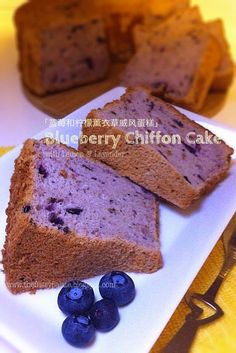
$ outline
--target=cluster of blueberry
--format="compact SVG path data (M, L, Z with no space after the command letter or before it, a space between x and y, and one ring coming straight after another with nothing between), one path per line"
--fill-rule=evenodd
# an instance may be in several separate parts
M135 286L133 281L126 273L118 271L113 271L104 275L99 282L99 292L103 298L95 303L95 298L93 288L85 282L77 281L73 281L66 284L61 290L58 296L58 305L62 312L67 316L62 325L62 334L66 341L76 347L86 347L94 342L96 329L103 332L107 332L113 329L118 323L120 319L118 308L118 306L124 306L130 303L135 298Z

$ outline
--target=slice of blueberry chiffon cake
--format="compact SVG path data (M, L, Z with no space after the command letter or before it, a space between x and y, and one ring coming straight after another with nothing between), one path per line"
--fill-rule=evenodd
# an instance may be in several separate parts
M11 181L10 200L7 212L7 234L3 252L3 262L6 279L6 284L12 293L17 293L56 286L69 280L86 278L113 270L119 270L141 272L154 272L162 265L159 242L159 215L158 202L152 194L123 177L106 165L88 158L74 150L51 141L43 140L27 140L23 147L22 151L15 163L15 170Z
M83 128L83 136L87 137L87 144L85 138L81 138L79 149L84 152L88 151L93 158L99 159L112 167L122 175L128 177L135 182L177 206L185 208L191 205L193 201L212 189L217 183L225 177L228 171L233 150L213 134L181 113L169 104L154 96L146 89L139 87L128 90L120 99L108 104L102 109L92 111L88 117L90 124L85 124ZM91 143L90 135L120 137L116 146L111 137L106 141L110 143L95 144ZM100 127L92 122L102 122ZM206 140L211 137L211 141Z
M216 70L219 65L221 57L220 49L217 41L204 27L193 25L185 25L176 31L170 26L163 24L158 31L152 34L147 41L142 44L127 64L121 76L122 85L126 87L141 85L151 89L156 95L174 104L185 107L193 111L198 111L202 108L214 78Z

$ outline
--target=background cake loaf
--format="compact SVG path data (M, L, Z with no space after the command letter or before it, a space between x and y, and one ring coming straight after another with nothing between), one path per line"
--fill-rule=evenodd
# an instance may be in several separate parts
M43 95L98 81L105 78L109 73L117 84L117 73L123 70L120 83L127 86L144 85L166 101L197 111L202 109L209 91L226 91L232 83L234 74L234 65L221 19L205 23L197 6L190 7L190 0L133 0L129 1L123 0L82 0L78 1L72 0L32 0L16 10L15 19L19 54L19 65L25 86L38 95ZM113 66L109 71L110 65L118 62L126 63L125 69L122 64Z
M164 37L162 36L172 32L173 35L187 27L193 25L201 27L211 34L218 43L220 52L220 59L219 64L215 72L214 78L210 88L213 91L226 91L232 83L234 74L234 64L230 53L230 49L225 35L223 23L220 19L209 21L211 22L203 22L203 20L199 8L195 6L196 7L188 7L180 11L177 11L167 18L163 18L152 15L146 16L144 23L136 25L133 30L133 36L135 51L138 51L140 47L151 40L155 40L158 44ZM179 61L177 57L175 61Z
M74 279L80 279L102 274L107 271L118 270L142 272L152 272L157 270L162 264L159 241L159 206L155 196L120 175L109 167L99 162L92 160L65 146L43 140L28 140L24 145L22 151L15 164L15 170L11 181L10 200L7 212L7 235L3 253L3 262L7 286L14 293L18 293L43 288L53 287Z
M58 0L50 2L30 2L25 4L17 10L15 17L18 35L18 45L20 56L20 66L23 82L30 90L39 95L43 95L52 92L54 92L96 81L105 77L108 72L110 60L110 55L108 49L107 38L103 19L98 14L94 14L84 2L64 1Z
M196 26L188 26L181 28L174 33L172 29L163 25L163 29L157 41L155 35L142 45L126 66L121 81L126 87L138 85L143 85L149 88L157 95L172 103L186 107L191 110L197 111L201 109L214 78L216 70L220 62L221 54L217 41L204 28Z
M99 144L81 143L78 148L84 152L89 151L92 157L100 160L111 166L122 175L127 177L168 201L182 208L186 208L196 199L213 188L218 182L224 178L228 171L233 150L223 142L219 143L213 140L212 144L204 143L206 132L216 139L216 136L189 119L167 103L152 95L146 90L141 88L130 89L118 100L108 104L102 109L94 110L89 114L88 119L92 119L91 124L83 126L83 134L87 136L94 135L122 136L114 154L113 144ZM148 134L160 132L160 138L152 141ZM101 120L101 126L93 126L93 119ZM168 143L164 142L161 138L165 134L168 138ZM196 144L197 135L202 136L202 140ZM188 133L192 133L190 141ZM178 134L178 138L171 139ZM109 122L104 125L102 121ZM144 126L142 120L146 121ZM146 140L146 133L149 139Z
M134 26L138 23L144 23L149 16L154 16L156 20L161 18L162 20L173 14L176 10L183 9L189 6L190 0L152 0L148 1L144 0L98 0L100 1L92 0L79 0L80 4L84 3L90 11L97 15L102 16L105 24L108 37L109 46L112 60L116 61L125 61L129 59L133 53L133 44L132 31ZM50 0L51 3L78 3L78 1L70 0ZM39 3L46 2L47 4L47 0L43 0ZM30 0L32 1L36 3L38 0Z

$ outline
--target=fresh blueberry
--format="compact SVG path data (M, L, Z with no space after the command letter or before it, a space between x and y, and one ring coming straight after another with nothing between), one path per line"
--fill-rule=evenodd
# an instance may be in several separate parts
M111 299L119 306L123 306L129 303L134 299L135 295L135 286L133 281L126 273L118 271L113 271L104 275L101 279L99 283L99 289L100 293L103 298Z
M94 292L91 286L86 283L79 281L73 281L68 283L63 287L59 293L58 298L58 305L62 312L68 315L76 315L86 313L91 307L94 302L95 297L94 296Z
M101 300L96 302L92 307L90 311L90 317L96 329L103 332L107 332L113 329L118 323L120 319L117 305L111 300L107 299L103 299Z
M70 344L76 347L85 347L89 345L94 341L95 337L95 329L93 324L88 316L80 315L79 316L69 317L67 317L64 321L62 325L62 334L65 340Z

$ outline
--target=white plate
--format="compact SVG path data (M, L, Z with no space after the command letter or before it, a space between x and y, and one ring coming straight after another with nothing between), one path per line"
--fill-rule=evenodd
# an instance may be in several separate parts
M106 334L97 334L96 342L85 352L92 353L147 353L150 349L164 328L178 304L211 251L234 212L236 208L236 165L234 156L234 161L229 176L209 195L191 209L187 211L180 211L170 206L161 205L161 242L165 265L163 269L153 274L132 274L137 288L137 295L135 301L127 307L120 310L121 316L121 322L114 330ZM57 307L57 301L58 289L38 291L36 295L25 294L14 296L5 287L3 273L0 277L0 334L10 341L23 353L43 353L47 352L68 353L79 351L68 345L63 339L60 332L61 325L64 317ZM0 159L0 232L1 236L0 247L3 247L6 221L5 212L9 196L10 178L13 172L14 160L19 155L20 147L18 147ZM124 88L116 88L86 105L68 116L65 121L78 118L83 120L89 111L117 98L124 92ZM200 122L224 139L236 150L236 132L190 112L184 111L188 117ZM95 288L96 298L100 298L97 290L99 277L87 280ZM63 132L73 133L78 134L78 128L63 128ZM55 132L58 128L54 127L49 130ZM35 137L44 136L45 132Z

